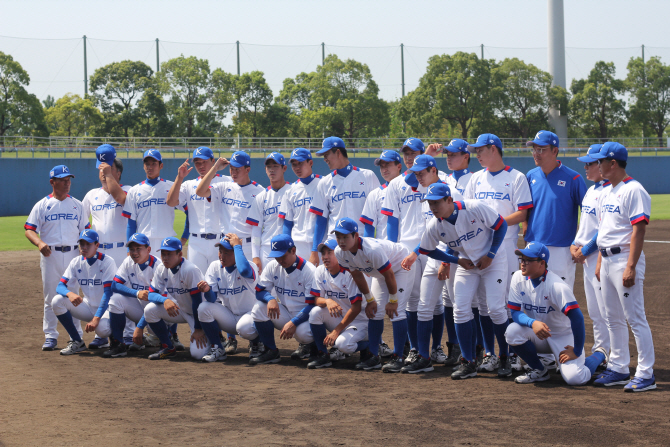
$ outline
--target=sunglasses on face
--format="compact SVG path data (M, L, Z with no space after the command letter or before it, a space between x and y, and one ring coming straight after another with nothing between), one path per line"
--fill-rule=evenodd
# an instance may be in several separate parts
M539 259L528 259L519 257L518 260L520 264L529 264L533 262L539 262Z

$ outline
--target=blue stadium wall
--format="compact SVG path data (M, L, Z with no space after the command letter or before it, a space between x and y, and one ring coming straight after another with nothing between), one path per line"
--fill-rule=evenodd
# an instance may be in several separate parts
M76 177L72 182L71 195L81 200L90 189L100 186L94 159L59 159L55 158L45 159L21 158L17 159L1 158L0 163L3 174L0 178L0 216L28 215L36 202L51 192L47 175L52 167L61 164L66 164ZM668 172L670 157L635 157L631 158L627 171L632 177L641 182L650 194L670 194L670 176ZM124 163L124 171L121 183L134 185L145 178L141 159L121 159ZM161 177L174 181L177 170L183 159L165 158ZM505 161L515 168L524 173L535 167L533 159L529 157L511 157ZM261 159L252 159L251 178L267 187L268 183ZM373 164L374 158L354 158L350 159L355 166L370 169L378 174L378 169ZM572 158L561 158L561 162L583 174L583 164ZM328 168L322 158L314 159L314 169L316 173L323 175L328 173ZM470 164L473 171L481 169L479 163L474 158ZM447 172L446 159L438 159L438 166ZM294 181L296 178L289 166L287 173L287 181ZM195 178L198 174L193 170L188 178Z

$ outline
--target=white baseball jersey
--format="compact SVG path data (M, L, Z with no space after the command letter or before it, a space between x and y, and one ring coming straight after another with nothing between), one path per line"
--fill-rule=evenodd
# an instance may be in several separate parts
M180 312L184 312L193 315L191 295L200 293L197 284L203 280L203 276L199 269L192 263L182 257L180 264L174 268L167 268L162 264L155 269L154 276L149 291L156 293L175 301L180 308Z
M212 185L210 189L212 203L216 205L219 210L220 222L224 233L234 233L246 243L245 239L251 237L251 227L245 222L255 197L263 191L263 186L254 181L246 185L241 186L234 182L230 181L228 182L222 182Z
M154 256L150 255L148 260L142 264L138 264L128 255L117 270L113 280L120 284L124 285L137 291L145 290L149 291L153 277L157 268L162 265L162 262Z
M317 191L318 185L322 178L320 175L313 174L305 179L299 179L290 186L284 197L279 209L279 219L285 219L294 223L291 234L292 238L295 244L306 243L311 243L313 239L316 216L308 211L313 202Z
M335 255L340 265L347 269L360 271L371 277L379 279L384 279L383 273L389 270L396 272L402 269L401 264L402 260L409 254L409 250L402 244L371 238L359 237L357 254L348 251L344 251L338 246L335 250Z
M328 219L328 232L332 231L340 218L349 217L357 220L361 215L369 193L380 186L378 179L372 171L365 169L360 169L350 164L341 170L335 170L324 178L319 183L314 199L309 211Z
M144 234L149 238L157 239L162 239L168 237L174 237L176 234L173 227L175 208L171 207L167 205L167 197L173 182L158 177L158 182L153 186L145 180L131 188L128 192L122 215L137 222L137 228L136 232Z
M594 235L598 230L599 223L598 218L598 211L600 200L604 192L612 185L608 180L602 180L589 188L586 193L582 201L581 208L581 213L579 225L575 241L579 246L584 246L590 242Z
M50 194L35 204L24 226L25 230L32 230L38 233L42 241L51 246L72 246L77 245L80 232L89 226L87 217L82 203L69 195L62 201L53 197L53 194Z
M286 270L273 258L263 270L259 281L256 287L256 292L260 292L266 290L271 293L273 288L278 302L284 305L292 315L295 315L305 308L305 304L315 304L315 297L310 293L314 283L315 266L298 256L293 265Z
M333 276L328 269L323 265L316 267L315 276L315 281L311 293L314 297L321 297L335 300L343 309L342 317L351 309L351 305L362 300L362 296L353 278L348 270L341 266L337 274ZM368 319L363 310L367 304L363 302L361 311L354 320L364 321L367 323Z
M202 176L197 178L183 182L180 188L179 195L180 206L188 212L189 232L195 234L220 234L222 227L219 219L220 215L219 211L211 204L211 196L207 198L198 196L195 192L202 178ZM213 185L223 182L232 182L232 178L228 176L223 176L217 173L210 183Z
M385 193L389 183L388 182L381 185L369 193L359 220L364 224L372 225L376 231L376 239L387 239L387 216L381 213L384 203Z
M83 203L87 218L90 214L92 221L92 228L98 233L101 244L124 242L126 241L126 226L127 222L125 218L122 214L123 206L115 201L114 197L101 187L90 190L84 198ZM127 195L131 188L129 185L120 185L123 190Z
M542 277L532 280L522 275L520 270L513 275L510 287L508 303L508 309L522 311L531 318L545 323L555 335L572 332L571 322L567 315L568 311L579 307L575 297L567 284L557 275L550 271L546 271ZM539 284L534 287L533 282L534 281Z
M529 185L525 175L506 165L503 170L493 173L487 169L481 170L473 174L465 189L464 199L482 201L498 212L502 216L508 216L519 210L529 209L533 207L533 203ZM519 225L511 225L507 231L505 238L518 240Z
M431 219L421 240L419 254L427 254L435 249L441 242L445 242L447 247L458 252L465 258L475 263L482 257L488 254L493 240L493 232L501 226L504 220L499 214L486 204L476 200L454 201L455 210L453 215L446 219ZM502 250L502 244L498 253Z
M448 175L446 182L452 190L455 189L462 195L465 193L465 189L467 186L473 174L469 169L454 171Z
M270 186L257 195L251 205L251 208L246 219L246 223L256 229L251 232L255 234L252 240L252 257L260 257L260 247L270 247L272 237L282 233L283 220L278 218L280 206L290 188L290 183L286 182L286 184L276 191ZM257 230L260 230L260 241L255 241Z
M630 245L632 234L632 225L644 221L648 223L650 218L651 198L642 185L631 177L627 177L614 187L607 188L600 198L600 220L597 244L599 248L610 248Z
M205 280L217 296L217 301L220 302L234 314L238 316L250 312L257 301L255 295L255 290L259 277L257 268L255 264L249 263L253 274L252 278L247 278L243 277L235 266L231 268L225 267L218 261L214 261L209 267L205 276Z
M116 271L116 263L112 258L101 253L96 253L96 255L89 260L83 256L78 256L71 261L64 273L60 281L67 286L70 281L77 282L84 297L88 298L88 303L91 308L97 308L100 304L105 288L110 288Z

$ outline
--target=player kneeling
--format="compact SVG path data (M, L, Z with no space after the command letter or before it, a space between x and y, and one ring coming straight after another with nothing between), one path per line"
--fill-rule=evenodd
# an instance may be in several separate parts
M198 319L197 310L202 301L202 295L197 286L203 277L199 269L191 262L182 257L182 245L179 239L172 237L168 237L163 240L160 248L162 264L156 269L150 286L148 298L150 302L144 309L144 318L156 336L160 339L162 348L157 352L149 356L150 361L174 357L177 351L170 336L166 323L187 323L191 331L191 339L190 352L192 357L198 361L209 352L207 339Z
M209 353L202 358L203 362L224 361L227 357L220 335L221 330L231 334L239 335L244 338L251 341L250 359L259 355L259 338L253 320L251 312L256 301L255 296L255 290L258 280L258 273L257 266L246 259L243 252L241 239L235 233L229 233L217 244L219 261L212 262L207 270L204 281L198 282L198 288L204 294L205 300L198 308L198 317L210 343Z
M52 301L52 308L59 321L67 331L71 339L66 348L60 351L61 355L71 355L85 350L86 346L79 334L72 317L88 322L85 328L86 333L94 331L101 338L106 338L110 334L107 306L112 293L111 287L116 265L112 258L98 252L99 236L94 230L83 230L80 234L78 243L81 256L72 259L64 273L56 289L57 294ZM84 296L83 298L68 288L68 282L80 288Z
M335 239L329 239L317 247L322 258L323 264L316 268L314 285L311 291L312 295L316 296L316 306L310 311L309 322L318 353L316 358L308 364L308 369L317 369L332 366L332 360L337 360L361 350L362 361L372 356L367 348L369 344L367 335L368 319L362 309L362 296L349 270L339 265L335 253L337 243ZM329 352L326 348L331 346L335 346ZM329 335L325 335L327 329L331 331Z
M312 333L307 322L315 301L310 292L313 287L315 267L304 259L296 255L296 249L291 236L282 234L274 236L271 240L271 251L268 256L274 259L265 266L260 281L256 287L256 297L258 301L254 306L252 312L254 323L265 349L261 355L250 359L250 365L276 363L280 362L280 355L275 343L274 332L275 328L281 331L280 338L286 340L294 338L300 343L299 349L290 355L294 359L301 359L315 352ZM269 293L274 289L276 297Z
M528 383L549 380L549 370L540 360L538 353L553 354L560 362L560 372L567 385L583 385L588 382L599 364L607 360L604 348L598 348L595 353L586 358L583 351L585 338L584 317L570 288L559 276L548 270L549 251L545 245L537 242L529 242L525 249L514 251L519 257L521 270L514 273L510 287L508 306L511 311L514 322L509 325L505 334L507 342L515 351L533 370L515 378L515 383Z

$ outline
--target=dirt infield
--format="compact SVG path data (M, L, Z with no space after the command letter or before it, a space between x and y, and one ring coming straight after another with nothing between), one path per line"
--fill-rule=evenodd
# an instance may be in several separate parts
M657 391L632 395L617 389L565 386L557 374L549 381L534 385L521 385L486 374L460 383L449 379L447 368L437 365L433 373L415 376L352 371L357 355L327 370L308 371L305 364L287 359L296 342L279 342L283 358L280 364L248 367L246 354L236 354L223 363L203 364L192 361L186 352L171 361L151 362L146 359L149 349L122 359L102 359L101 353L87 352L67 358L56 352L42 352L42 307L38 252L5 252L0 259L0 323L2 340L0 354L0 446L23 445L226 445L359 445L374 444L395 445L581 445L666 444L670 430L669 395L663 394L670 389L670 357L664 354L668 346L670 276L666 269L670 244L645 244L647 267L645 289L647 314L655 341ZM647 240L670 240L670 221L653 221L647 232ZM575 287L580 305L586 313L581 271L579 267ZM590 322L587 318L587 350L592 344ZM187 341L187 326L180 325L180 339ZM66 333L61 326L59 347L65 347ZM384 339L392 341L391 328L387 320ZM631 334L632 367L636 365L636 352Z

